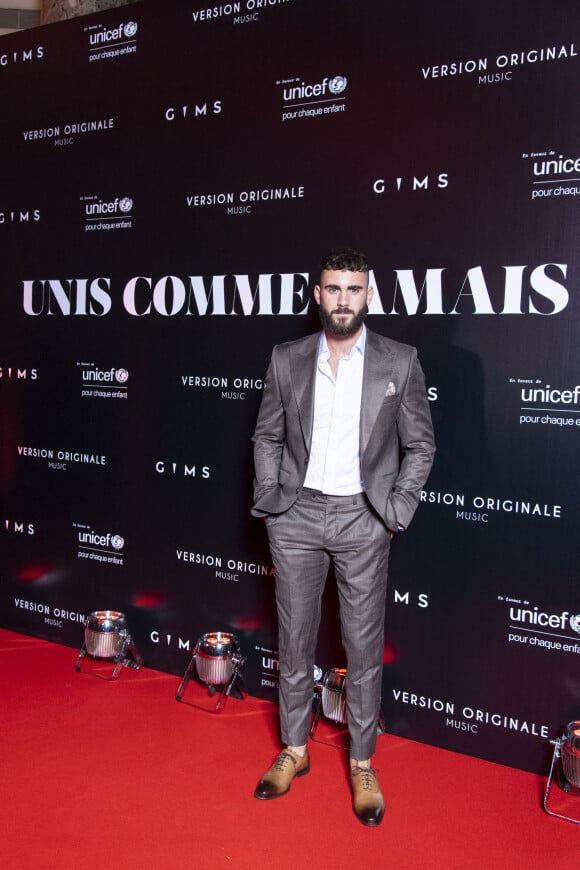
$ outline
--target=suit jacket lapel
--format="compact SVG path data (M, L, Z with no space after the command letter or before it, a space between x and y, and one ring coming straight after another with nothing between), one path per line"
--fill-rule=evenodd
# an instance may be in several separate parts
M394 364L395 356L394 352L390 347L386 348L376 335L367 329L367 336L365 354L365 362L363 380L363 390L361 408L361 439L360 450L362 455L367 446L372 431L378 414L382 406L389 381L394 379Z
M315 377L320 337L319 332L308 337L292 350L290 357L290 376L299 411L299 420L306 448L310 449L313 422L314 406Z

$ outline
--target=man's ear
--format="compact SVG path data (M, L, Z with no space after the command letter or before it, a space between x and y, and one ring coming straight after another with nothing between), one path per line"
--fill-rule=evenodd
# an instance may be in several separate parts
M314 297L317 304L320 305L320 285L315 285L313 292Z
M367 289L367 305L369 305L374 295L374 290L375 290L374 286L369 286Z

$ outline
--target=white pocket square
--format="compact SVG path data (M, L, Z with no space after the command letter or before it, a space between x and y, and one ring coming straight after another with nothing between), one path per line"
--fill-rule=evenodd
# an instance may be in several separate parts
M391 380L388 384L385 395L387 397L392 396L396 394L396 389L395 385Z

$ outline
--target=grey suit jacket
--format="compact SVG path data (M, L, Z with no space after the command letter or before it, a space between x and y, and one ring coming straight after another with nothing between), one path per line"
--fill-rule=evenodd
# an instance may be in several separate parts
M433 432L423 373L415 349L367 330L361 411L360 447L363 483L369 501L389 529L406 528L412 518L431 467L435 450ZM255 470L253 515L257 517L285 512L296 500L303 486L308 462L313 423L315 378L320 332L301 339L274 347L264 386L264 391L253 439Z

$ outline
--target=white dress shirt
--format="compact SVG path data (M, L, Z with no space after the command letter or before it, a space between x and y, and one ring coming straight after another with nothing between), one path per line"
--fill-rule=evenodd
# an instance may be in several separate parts
M360 452L360 416L366 336L364 325L362 334L348 355L340 359L335 381L329 363L330 354L324 331L321 335L315 385L314 419L310 455L304 486L327 494L343 496L359 493L364 490L361 475Z

